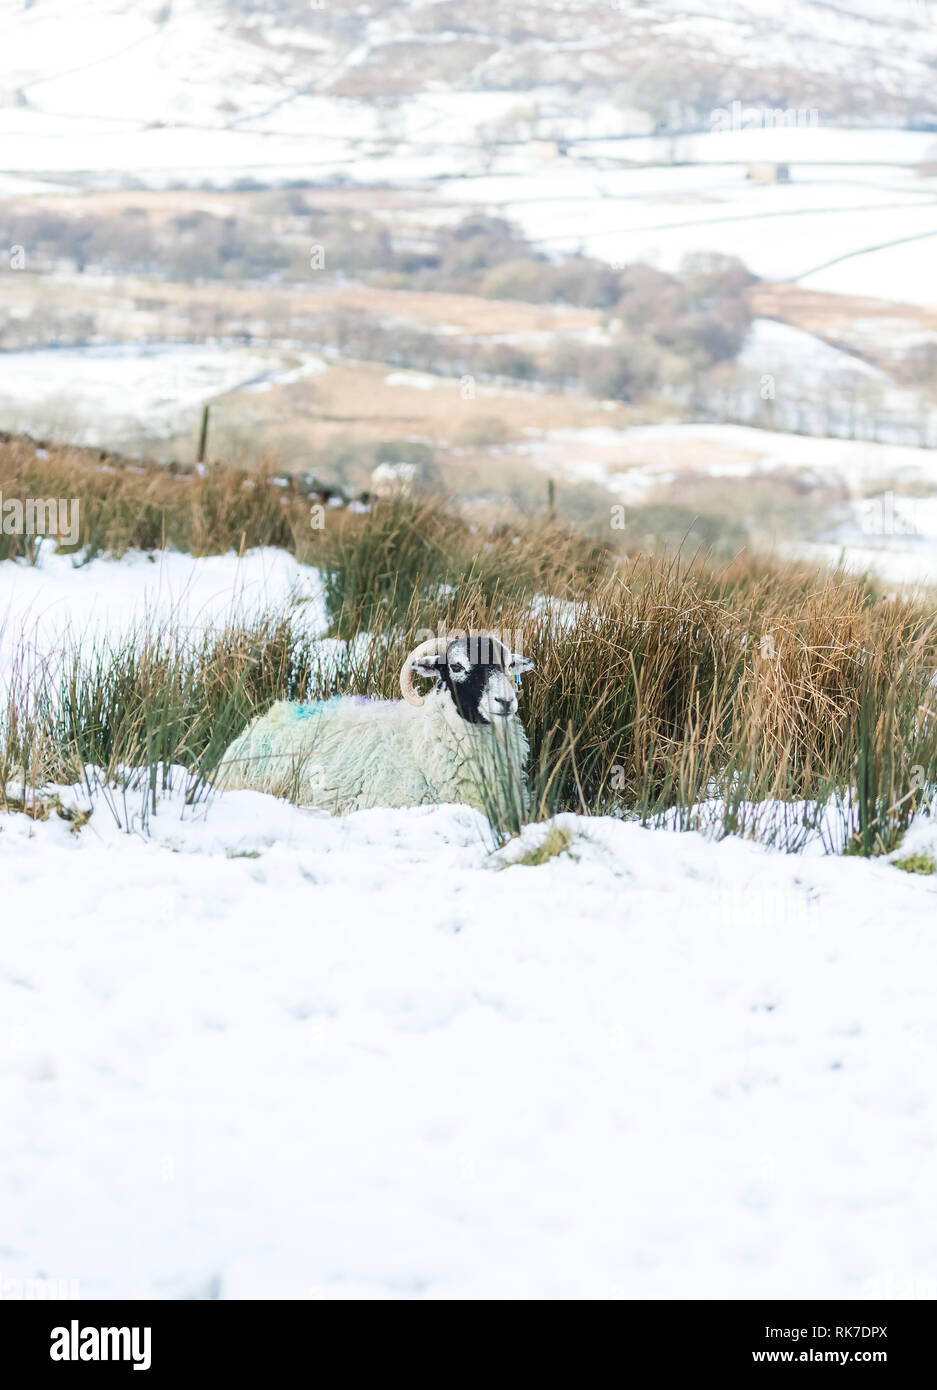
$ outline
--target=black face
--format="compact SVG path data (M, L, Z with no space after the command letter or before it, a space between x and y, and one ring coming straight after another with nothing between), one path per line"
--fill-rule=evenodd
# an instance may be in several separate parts
M498 723L513 716L517 710L517 698L512 679L512 671L530 669L532 662L491 638L462 639L451 641L446 650L414 661L412 670L422 675L435 677L437 691L449 694L458 715L469 724Z
M437 689L449 691L458 714L468 723L485 723L489 722L481 712L480 703L492 672L501 669L493 665L475 665L464 669L452 670L448 661L438 667ZM455 665L461 666L456 658Z

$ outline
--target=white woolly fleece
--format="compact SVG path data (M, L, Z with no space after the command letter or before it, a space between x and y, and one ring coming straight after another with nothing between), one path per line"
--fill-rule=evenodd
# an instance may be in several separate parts
M523 726L515 716L492 724L469 724L458 715L447 692L430 691L421 709L402 702L364 701L348 696L306 714L296 703L278 702L228 747L214 784L221 789L246 788L264 791L338 814L379 806L396 807L436 803L465 803L485 812L508 795L518 808L526 807L525 776L529 747Z

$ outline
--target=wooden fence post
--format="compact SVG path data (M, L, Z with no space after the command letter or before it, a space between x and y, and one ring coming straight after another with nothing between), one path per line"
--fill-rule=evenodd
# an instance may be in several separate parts
M197 463L203 463L205 458L208 434L210 406L206 404L203 409L197 459Z

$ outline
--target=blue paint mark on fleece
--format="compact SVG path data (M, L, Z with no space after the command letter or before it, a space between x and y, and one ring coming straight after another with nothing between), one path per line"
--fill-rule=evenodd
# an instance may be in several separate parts
M335 696L328 700L315 702L308 704L291 704L290 709L290 717L297 722L309 719L320 713L325 709L336 706L339 702L340 697Z
M343 702L347 702L349 697L344 697L336 695L327 700L315 702L308 704L293 704L290 708L290 713L292 720L299 722L307 720L327 709L332 708ZM369 696L356 696L351 698L351 702L356 705L369 705L373 703L385 703L372 700Z

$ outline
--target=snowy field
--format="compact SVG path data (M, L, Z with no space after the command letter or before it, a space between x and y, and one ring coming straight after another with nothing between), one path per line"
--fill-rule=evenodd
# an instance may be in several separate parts
M787 548L791 554L823 566L841 566L856 573L871 573L896 584L937 585L937 520L930 497L915 495L937 483L937 456L934 450L845 439L824 439L733 425L650 425L622 431L551 431L553 450L559 434L596 434L594 446L582 445L581 476L597 478L603 474L609 486L630 502L639 503L658 485L695 474L742 479L778 473L797 473L818 485L836 481L853 493L846 520L835 528L828 543L793 542ZM609 435L618 437L612 448L621 462L624 451L634 467L613 472ZM552 454L548 441L546 459Z
M928 497L914 495L937 485L937 454L933 449L851 440L821 438L743 426L699 423L672 423L619 429L609 426L577 429L527 430L528 442L516 449L545 471L607 487L610 494L638 507L653 496L655 489L689 476L744 479L780 474L800 474L808 484L838 483L853 495L852 509L856 530L866 535L868 547L905 551L914 560L914 572L903 577L923 583L937 579L937 526ZM845 545L855 544L857 537L846 532L836 539Z
M732 476L787 469L815 472L819 479L830 478L861 489L890 478L930 485L937 481L937 450L875 443L870 441L830 439L741 426L700 423L672 424L589 431L597 444L614 441L645 450L650 460L645 470L626 474L622 485L624 492L638 499L657 474L664 476L685 465L686 456L698 455L700 469L714 476ZM550 431L548 436L559 441L587 431Z
M0 414L5 428L87 445L122 443L125 448L144 438L171 434L187 424L196 426L201 405L235 390L263 391L327 369L324 361L310 354L218 345L144 343L3 352L0 358Z
M203 820L182 820L180 800L162 807L149 840L120 833L103 804L77 837L63 821L0 817L5 929L0 957L0 1004L8 1042L0 1057L3 1277L76 1281L80 1296L398 1298L878 1297L887 1289L932 1289L937 1251L935 1052L931 981L937 965L934 882L860 860L790 858L746 845L567 816L573 854L532 869L490 855L481 818L463 807L365 812L339 821L240 791L215 800Z
M464 806L372 811L337 820L251 792L231 792L186 809L181 775L144 832L121 798L62 789L62 802L94 809L78 834L63 820L0 814L4 914L0 942L1 1288L17 1290L38 1279L83 1297L546 1298L933 1296L937 1242L935 1054L931 982L937 963L935 879L903 874L887 863L779 852L608 820L561 816L570 850L535 868L513 862L546 833L542 825L496 853L485 820ZM0 564L0 613L38 621L37 651L72 631L126 632L142 614L178 613L184 597L194 630L301 591L321 620L315 573L266 550L235 558L98 561L77 571L50 554L39 568ZM934 849L926 822L910 832L909 849Z
M239 14L213 0L176 0L172 7L103 0L78 7L49 0L23 11L19 0L0 0L4 72L0 85L0 186L8 189L110 187L230 186L245 178L275 183L298 179L419 190L429 222L464 214L466 203L510 218L544 249L587 252L617 264L641 259L672 270L691 252L736 254L764 279L796 279L810 288L931 305L937 301L932 271L937 223L937 182L920 169L937 161L937 134L902 128L903 116L931 86L937 31L928 4L855 3L832 10L801 0L779 25L766 0L742 0L728 11L716 0L661 0L652 13L637 0L583 9L559 35L551 13L540 18L552 35L534 42L538 65L553 50L557 80L579 80L589 99L535 79L519 82L513 64L524 64L527 39L495 30L493 61L506 63L501 86L489 62L440 80L430 66L459 35L427 32L418 8L395 2L337 25ZM654 136L654 115L627 105L628 71L607 66L616 44L648 43L652 54L682 44L705 67L720 53L730 72L745 53L738 86L759 87L758 64L770 73L778 63L849 90L873 61L878 110L862 128L847 128L813 102L789 113L749 107L744 89L714 108L702 133ZM396 89L387 60L395 44L425 46L427 81ZM745 179L748 165L776 160L791 165L791 184L764 185ZM543 157L555 140L567 141L567 157Z
M933 273L937 219L935 181L898 166L903 156L932 161L937 157L937 137L909 132L886 132L891 164L872 165L869 143L875 132L820 130L744 130L686 140L685 158L702 162L670 168L596 168L575 159L539 163L519 161L503 172L469 180L440 181L439 198L482 206L486 211L509 218L541 249L569 253L581 251L619 266L639 260L672 272L690 255L708 253L737 256L756 274L768 280L794 280L811 289L875 297L922 305L937 303ZM790 184L760 184L746 180L747 163L777 159L792 161ZM626 142L618 158L668 158L666 141ZM805 151L803 164L793 163L798 151Z
M937 454L933 449L807 436L734 425L676 423L618 429L611 427L527 431L530 441L516 448L542 471L602 486L627 505L640 506L654 496L655 490L694 477L746 480L775 474L799 474L807 485L839 484L852 495L845 523L834 527L828 543L796 542L790 552L819 564L872 572L895 583L927 585L937 584L937 524L929 497L915 495L937 484Z
M27 112L0 111L3 138L0 171L16 192L16 180L68 178L60 188L121 186L120 169L133 168L135 181L154 188L210 183L222 187L246 178L275 183L304 178L419 190L421 198L412 210L430 226L462 217L473 207L510 220L542 251L583 252L619 266L640 260L667 270L678 270L686 257L701 253L737 256L762 279L794 280L807 288L929 306L937 304L933 273L937 227L937 182L900 165L901 159L932 164L937 160L937 135L887 131L892 163L871 163L869 131L759 130L704 137L685 154L700 162L668 168L672 141L619 142L617 158L597 165L584 156L546 161L522 149L497 158L492 170L465 177L463 146L448 149L444 142L420 154L375 140L371 151L356 138L330 147L330 158L310 158L308 135L280 137L281 148L271 151L270 140L250 131L127 130L35 131L36 118ZM803 163L792 162L790 184L761 184L745 178L748 162L791 160L804 146L801 137L837 137L811 148ZM334 103L321 113L321 130L348 130L348 103ZM644 158L660 161L664 167L620 167Z
M283 613L292 607L309 632L318 635L327 627L321 584L317 570L298 564L288 552L270 547L246 552L240 559L233 555L195 558L175 552L130 553L118 561L100 557L77 567L71 556L56 554L53 542L44 542L38 566L19 562L0 562L0 692L17 656L21 667L53 661L57 652L79 646L89 650L105 641L118 642L135 633L170 627L180 639L189 633L194 641L204 633L270 613Z
M253 792L229 791L188 807L181 770L155 810L101 785L53 789L87 821L0 812L0 1299L37 1287L86 1298L543 1299L937 1298L937 1046L932 983L937 971L937 877L902 872L886 861L824 855L816 836L803 855L605 818L558 817L568 848L536 867L516 862L551 829L535 825L499 850L480 814L460 805L368 811L337 819ZM924 0L896 19L884 0L792 1L782 25L768 0L617 1L597 13L590 0L560 8L566 37L521 34L478 62L468 90L428 66L463 36L420 29L426 7L397 3L327 15L321 28L248 22L223 0L0 1L0 196L293 181L389 189L388 222L456 223L475 207L513 221L540 249L676 268L692 253L737 254L759 276L845 294L937 305L937 134L894 129L932 87L937 31ZM937 507L919 492L937 480L935 451L716 425L660 424L639 429L530 430L513 452L557 478L593 481L630 507L692 473L738 480L789 472L846 484L855 502L840 535L794 552L912 582L937 581ZM321 577L276 549L202 559L170 553L76 564L46 544L36 565L0 562L0 689L62 653L169 624L183 641L262 613L289 612L328 651ZM150 345L0 354L0 426L90 443L158 437L225 391L261 392L328 369L318 356L235 346ZM626 107L615 63L680 37L682 71L803 72L832 92L866 72L886 129L737 130L654 138L652 116ZM754 379L767 372L792 394L867 387L907 405L881 372L803 332L758 320L739 363ZM934 823L919 816L899 853L937 853ZM397 369L384 378L416 401L441 378ZM790 184L746 179L748 163L789 162ZM427 35L423 89L395 91ZM909 332L897 305L893 324L870 318L875 336Z

